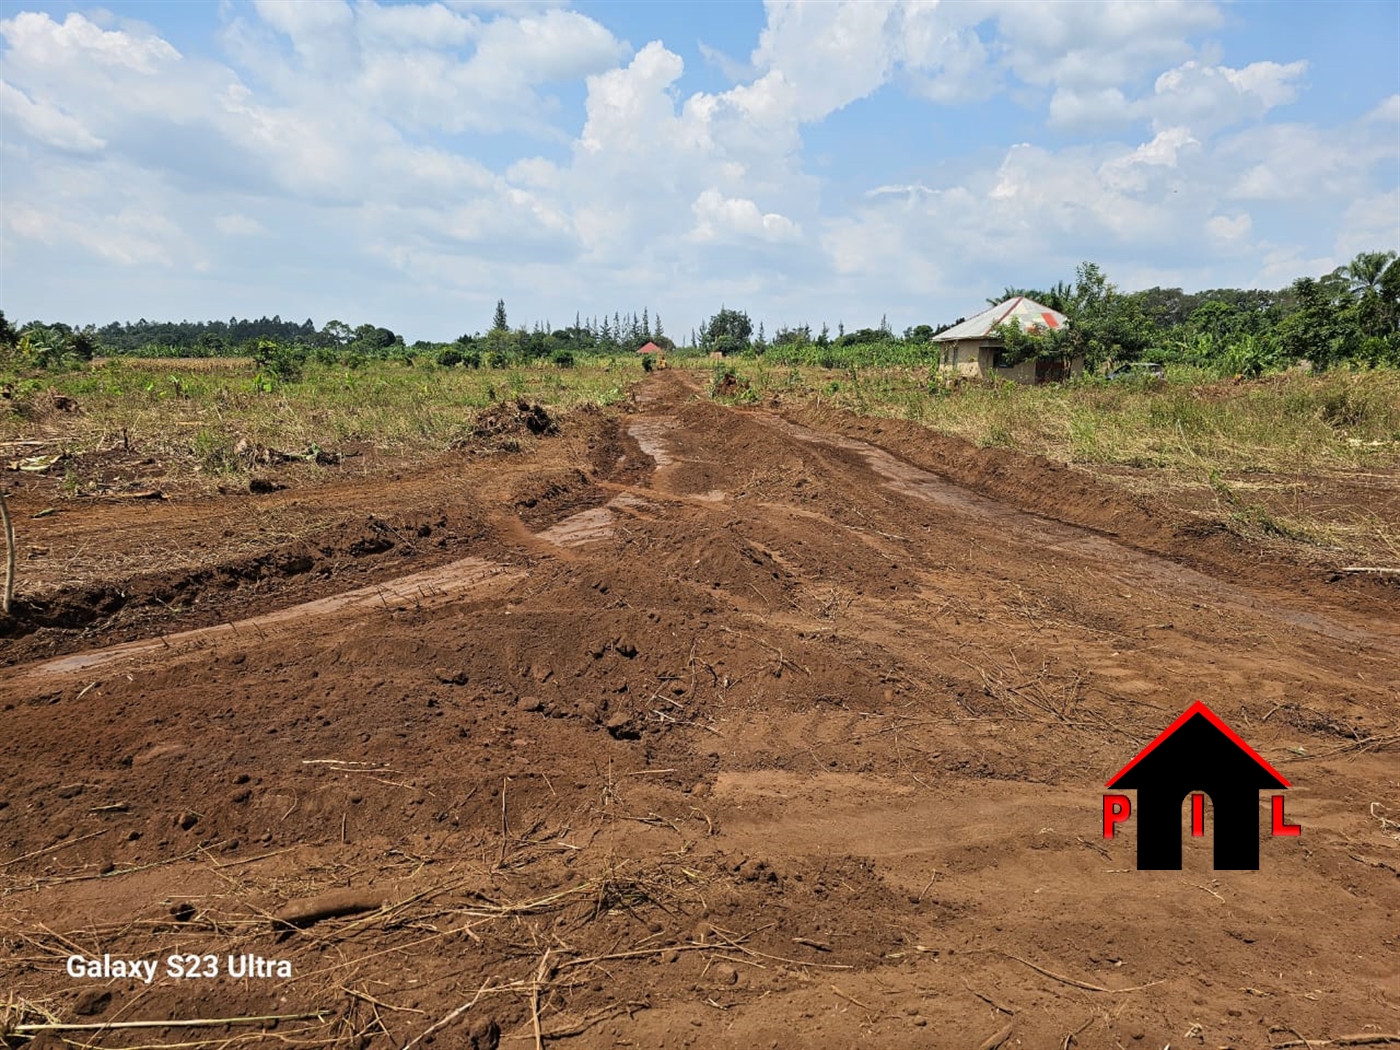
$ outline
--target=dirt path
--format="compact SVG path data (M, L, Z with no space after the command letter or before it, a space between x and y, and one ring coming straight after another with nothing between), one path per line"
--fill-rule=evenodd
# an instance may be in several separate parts
M77 582L35 604L48 620L0 642L0 1003L12 998L9 1024L317 1015L249 1026L69 1033L97 1045L276 1045L582 1047L1264 1046L1400 1031L1399 603L1381 591L1334 591L1218 545L1192 559L1151 509L1111 505L1071 473L968 449L960 466L982 494L951 482L913 433L774 408L734 410L699 399L681 375L659 373L626 413L582 415L520 455L445 458L422 472L276 494L279 526L259 546L231 500L152 508L140 522L140 543L187 552L169 570ZM1259 872L1212 871L1208 839L1188 839L1182 872L1134 871L1135 831L1100 837L1102 783L1194 700L1204 700L1293 782L1286 802L1301 839L1263 837ZM131 509L64 514L44 543L132 544L135 522L104 530L102 516ZM287 902L350 890L360 910L296 928L273 921ZM69 976L73 956L158 961L153 980ZM175 978L166 968L171 953L214 954L221 977ZM268 976L229 976L230 957L271 959Z

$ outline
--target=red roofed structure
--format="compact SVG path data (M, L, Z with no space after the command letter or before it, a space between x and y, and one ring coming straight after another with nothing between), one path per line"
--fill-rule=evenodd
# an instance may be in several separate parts
M662 353L661 348L653 342L648 341L637 349L637 354L647 354Z

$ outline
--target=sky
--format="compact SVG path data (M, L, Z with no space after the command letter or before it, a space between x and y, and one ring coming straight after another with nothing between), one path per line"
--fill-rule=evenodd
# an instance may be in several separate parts
M1005 287L1046 287L1091 259L1121 288L1283 287L1299 276L1324 274L1364 250L1400 249L1400 2L954 2L397 3L349 0L88 3L0 1L0 307L12 321L201 320L245 315L380 324L413 339L444 340L488 328L498 298L515 326L648 309L678 341L724 305L767 325L940 325L974 312Z

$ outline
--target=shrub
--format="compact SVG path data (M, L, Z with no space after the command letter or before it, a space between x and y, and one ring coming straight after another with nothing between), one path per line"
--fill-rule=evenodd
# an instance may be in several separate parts
M293 381L301 377L305 364L306 352L301 347L264 338L259 338L256 343L252 355L261 375L282 382Z

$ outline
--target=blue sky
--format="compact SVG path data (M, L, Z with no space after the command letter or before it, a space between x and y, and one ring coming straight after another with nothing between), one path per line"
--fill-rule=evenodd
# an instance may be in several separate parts
M1400 247L1400 3L1020 3L1004 0L951 3L389 3L294 0L91 4L0 2L0 306L9 318L88 321L272 315L386 325L410 338L444 339L487 327L497 297L517 324L648 308L678 337L725 304L775 328L782 324L908 325L951 322L1006 286L1038 286L1069 278L1079 260L1096 260L1121 287L1277 286L1336 267L1360 251Z

